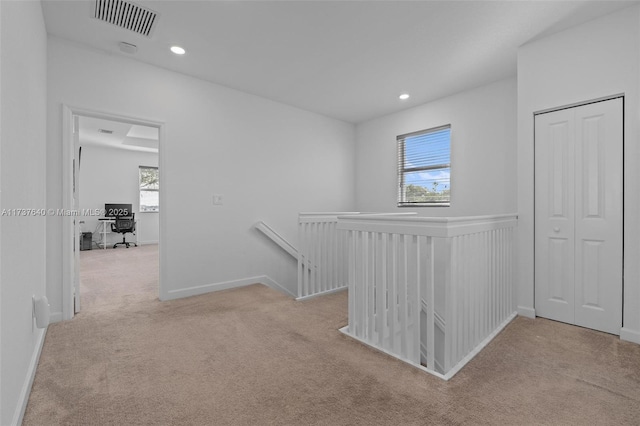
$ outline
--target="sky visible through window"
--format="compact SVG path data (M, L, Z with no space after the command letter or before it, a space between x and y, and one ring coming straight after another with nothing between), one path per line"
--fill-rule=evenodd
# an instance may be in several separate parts
M409 136L404 139L405 143L405 147L404 170L425 167L444 166L429 170L406 171L404 175L404 182L405 186L412 185L423 187L430 192L441 193L450 190L450 144L450 127L433 132L414 136Z

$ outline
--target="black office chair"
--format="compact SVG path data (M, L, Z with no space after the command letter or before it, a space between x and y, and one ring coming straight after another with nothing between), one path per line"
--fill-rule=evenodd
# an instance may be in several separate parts
M116 217L115 222L111 223L111 228L112 232L120 233L123 234L123 241L117 243L113 245L114 250L118 245L125 245L127 249L132 244L137 247L137 243L132 243L126 242L126 233L135 233L135 213L132 213L130 217Z

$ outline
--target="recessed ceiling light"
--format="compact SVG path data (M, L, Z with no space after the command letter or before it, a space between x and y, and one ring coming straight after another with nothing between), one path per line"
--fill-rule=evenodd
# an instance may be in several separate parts
M401 100L405 100L409 98L410 96L410 95L406 93L402 93L404 94L399 95L399 99Z
M172 52L178 55L182 55L186 53L185 49L181 47L177 46L172 46L170 49Z

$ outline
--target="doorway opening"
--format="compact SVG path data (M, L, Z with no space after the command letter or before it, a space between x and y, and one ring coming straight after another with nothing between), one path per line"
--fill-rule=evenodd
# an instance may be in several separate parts
M66 147L63 168L66 185L63 189L68 208L75 213L64 221L63 230L66 244L64 248L63 317L69 319L82 310L116 309L119 304L159 298L162 293L160 257L162 235L162 215L161 154L163 123L65 107L63 116L66 124L63 128Z

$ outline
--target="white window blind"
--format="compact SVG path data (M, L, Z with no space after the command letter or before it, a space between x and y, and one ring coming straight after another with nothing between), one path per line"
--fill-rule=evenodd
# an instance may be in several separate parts
M398 149L398 179L399 183L398 198L398 206L449 206L451 189L450 179L451 167L451 146L450 142L451 126L447 125L439 127L403 135L397 137Z

